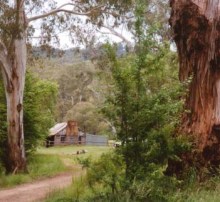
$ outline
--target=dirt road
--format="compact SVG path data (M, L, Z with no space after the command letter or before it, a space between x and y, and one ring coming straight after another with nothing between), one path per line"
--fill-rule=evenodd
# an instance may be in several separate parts
M0 202L30 202L43 201L43 200L48 194L56 189L61 189L70 185L72 181L73 178L81 176L84 173L81 171L77 171L74 173L66 173L50 178L38 181L31 183L20 185L14 188L7 189L3 190L0 190Z

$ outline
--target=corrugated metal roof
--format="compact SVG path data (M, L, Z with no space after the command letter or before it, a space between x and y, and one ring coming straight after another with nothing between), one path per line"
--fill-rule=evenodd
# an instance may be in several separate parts
M67 125L67 123L65 122L61 123L58 123L53 127L49 130L49 136L52 136L58 133L64 129Z

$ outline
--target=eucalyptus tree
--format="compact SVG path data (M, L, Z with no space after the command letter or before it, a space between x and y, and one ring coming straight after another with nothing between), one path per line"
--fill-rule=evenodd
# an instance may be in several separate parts
M15 173L27 170L24 143L23 118L23 100L26 66L28 37L32 35L34 31L34 25L41 24L41 42L43 43L50 42L55 37L54 33L58 30L73 30L69 33L75 33L80 35L78 31L83 20L81 16L85 16L85 22L90 21L95 22L101 26L102 22L111 16L117 21L119 22L120 17L128 6L129 1L116 1L112 0L106 1L98 1L83 0L75 1L69 0L59 6L54 0L43 1L45 0L2 0L0 3L0 66L4 82L4 86L7 103L7 122L8 144L8 158L9 162L8 172L12 172ZM58 28L53 29L54 25Z
M194 137L195 145L200 157L199 156L200 162L204 165L212 164L219 165L220 153L219 147L220 145L220 135L219 131L220 127L220 50L220 0L171 0L170 2L172 10L170 21L170 23L174 33L174 39L176 43L178 51L180 68L179 71L179 77L181 81L191 80L189 87L189 92L186 101L186 107L187 109L182 118L181 132L185 134L190 134Z

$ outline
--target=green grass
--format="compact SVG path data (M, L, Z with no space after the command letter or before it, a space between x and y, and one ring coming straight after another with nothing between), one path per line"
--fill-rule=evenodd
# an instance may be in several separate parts
M34 154L28 161L28 174L5 175L3 173L0 177L0 188L6 187L10 187L16 185L28 182L30 182L36 179L43 178L55 175L66 170L66 168L64 164L58 156L54 155L53 155Z
M59 173L67 171L73 171L80 168L77 167L79 163L78 159L82 160L90 157L94 159L98 158L101 154L110 150L110 148L106 147L84 146L61 146L63 147L38 148L37 153L32 156L28 160L28 169L29 173L27 174L5 175L0 173L0 188L9 187L24 183L33 181L37 179L40 179L56 175ZM89 152L85 154L75 155L76 151L80 150L84 149Z
M97 158L104 152L106 152L113 148L111 148L106 146L55 146L57 147L43 148L43 147L38 149L37 151L38 153L47 154L56 154L69 156L71 155L74 157L78 156L76 155L75 155L77 151L81 150L85 150L89 151L85 154L77 155L79 156L83 156L87 157L90 156L93 158Z
M31 176L34 180L34 178L45 177L49 177L55 175L59 173L67 170L67 168L59 157L60 156L45 154L38 154L34 156L33 156L28 167L30 177Z
M87 180L85 175L83 178L80 178L74 181L71 186L63 190L58 190L60 191L53 192L49 195L45 201L46 202L75 202L73 201L82 202L91 202L95 195L95 193L88 185L88 184ZM195 189L185 191L181 191L181 190L177 193L173 193L173 194L168 201L169 202L220 202L220 186L213 190L205 190L205 188L201 186L197 190ZM124 201L128 201L129 202L133 200L122 200ZM100 190L104 189L103 188L103 187L99 189ZM124 196L124 199L126 199L126 196Z
M93 194L89 188L88 187L87 183L86 176L84 176L73 181L72 185L67 188L63 189L64 190L59 190L55 192L50 193L45 201L46 202L64 202L83 201L83 200L85 201L88 196Z
M174 192L169 196L168 202L220 202L220 177L215 177L217 178L212 178L208 180L202 184L193 182L188 186L184 189L177 191L179 192ZM71 186L65 189L59 191L53 192L47 197L46 202L71 202L75 201L82 202L90 202L94 199L96 195L96 190L90 188L86 176L85 177L74 180ZM101 148L98 151L97 148L87 148L90 152L90 156L94 159L98 159L100 155L104 152L110 151L110 148ZM66 147L65 150L67 156L74 152L76 148ZM126 194L125 196L121 196L118 198L122 197L124 201L133 201L129 200L130 194L126 199ZM102 195L103 187L98 188L96 189L100 191L97 192L100 196L100 192ZM85 158L89 156L89 152L84 157L84 154L77 156L81 158L85 157ZM48 153L52 152L60 148L51 148ZM76 158L76 154L73 158L74 159Z
M183 198L178 201L180 202L219 202L220 200L220 190L216 191L218 190L208 190L210 191L204 190L203 190L196 192L192 192L188 194L188 195L185 199L185 201Z
M90 158L93 160L98 159L101 155L101 154L109 151L113 149L112 148L105 146L55 146L57 147L44 148L40 148L38 149L38 153L43 154L54 154L59 155L62 159L62 160L67 167L71 167L72 165L79 164L79 160L78 159L82 160L85 159ZM82 150L84 150L82 149L87 150L87 153L83 154L76 155L76 152Z
M210 179L205 182L205 184L194 184L194 186L190 187L189 187L185 190L181 191L181 190L175 194L172 202L220 202L220 179L218 178L219 179L214 179L214 183L213 184L213 179ZM211 185L213 186L210 186Z

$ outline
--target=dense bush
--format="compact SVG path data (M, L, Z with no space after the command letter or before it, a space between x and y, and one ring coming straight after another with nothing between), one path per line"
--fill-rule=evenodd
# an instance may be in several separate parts
M118 194L121 190L122 182L124 181L125 177L125 165L123 161L122 156L113 152L114 153L110 152L112 153L103 154L97 162L95 162L89 167L88 172L88 181L90 186L93 187L97 185L97 184L101 186L112 194Z
M112 153L103 155L98 161L91 164L88 170L88 188L90 194L86 197L79 197L79 201L123 201L168 201L173 200L172 196L175 191L182 187L182 182L173 176L165 175L169 159L180 161L179 156L190 149L190 144L187 139L175 134L178 126L183 103L181 97L184 92L184 86L179 83L176 75L173 66L166 66L168 61L175 59L175 57L164 44L160 46L157 53L146 55L147 59L156 60L166 68L164 69L160 68L152 70L153 66L144 64L141 68L137 61L139 61L139 55L125 56L121 58L117 58L115 54L114 47L107 45L106 53L103 57L105 64L111 79L111 90L107 98L102 111L106 116L115 126L117 133L117 138L123 144ZM161 76L155 77L155 71L157 71ZM169 76L175 76L173 80Z
M57 92L57 86L55 83L48 81L39 79L29 72L27 72L25 89L24 96L24 122L25 144L25 148L27 153L34 151L39 144L44 142L48 134L50 126L51 128L55 122L54 117L56 104Z

